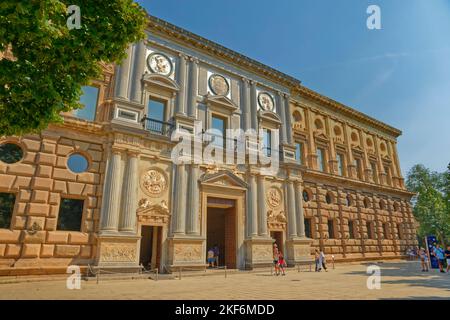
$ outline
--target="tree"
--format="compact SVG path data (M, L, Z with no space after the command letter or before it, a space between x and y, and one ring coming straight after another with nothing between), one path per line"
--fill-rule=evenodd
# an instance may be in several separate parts
M2 0L0 4L0 52L11 51L13 58L0 60L0 135L18 135L30 132L36 132L46 128L49 123L63 121L59 113L83 107L78 101L81 94L81 86L88 84L89 80L100 77L99 61L119 63L125 56L125 50L129 44L143 39L146 20L146 13L138 4L131 0L113 0L103 1L81 0L32 0L26 1ZM80 10L80 28L69 28L68 20L74 15L67 11L69 5L77 5Z
M450 236L450 207L448 199L448 191L450 187L450 167L446 173L432 172L424 166L419 164L412 167L407 176L406 186L409 191L417 193L414 203L414 215L420 225L418 234L422 237L431 234L435 234L443 244Z

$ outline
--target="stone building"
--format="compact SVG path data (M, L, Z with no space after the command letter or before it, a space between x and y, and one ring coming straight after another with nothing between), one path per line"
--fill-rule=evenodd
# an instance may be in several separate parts
M140 265L166 272L180 266L201 268L205 265L207 250L216 244L220 248L219 264L232 268L245 269L268 265L272 260L272 245L275 240L291 266L310 258L315 248L321 248L337 260L362 260L401 257L407 248L416 244L414 220L410 203L411 194L405 190L397 152L396 139L402 132L381 122L308 89L298 80L215 43L154 17L149 17L147 39L128 48L128 56L120 66L103 65L104 77L85 87L82 101L87 107L64 115L64 125L50 125L42 134L0 138L0 274L19 274L65 272L68 265L95 266L108 269L137 270ZM174 163L172 155L178 140L171 138L174 131L195 132L195 126L200 126L202 137L212 127L226 136L225 129L262 129L263 134L256 143L245 141L247 149L264 149L267 157L279 157L278 170L272 174L265 174L260 163L249 163L249 153L244 154L244 163ZM232 138L222 136L217 146L222 147Z

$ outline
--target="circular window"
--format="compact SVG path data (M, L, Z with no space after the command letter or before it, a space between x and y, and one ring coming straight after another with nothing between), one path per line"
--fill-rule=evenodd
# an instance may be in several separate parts
M352 132L351 135L351 139L353 142L357 142L358 140L358 136L356 132Z
M368 147L372 147L373 145L372 140L369 138L367 138L366 143Z
M333 199L331 194L329 191L326 195L326 200L327 204L331 204Z
M342 133L341 129L340 127L336 125L334 128L334 133L336 136L340 136Z
M72 172L77 173L81 173L87 171L89 164L88 159L84 156L83 155L78 153L73 153L75 154L70 155L68 160L67 163L68 167Z
M8 164L12 164L17 162L21 160L23 157L23 152L22 148L18 145L13 143L5 143L0 145L0 161L4 162Z
M295 122L301 122L302 120L302 119L301 115L299 111L294 111L293 116Z
M305 190L303 192L303 198L305 202L308 202L310 199L309 193Z
M314 123L316 128L316 129L320 130L323 129L323 125L321 120L320 119L316 119Z

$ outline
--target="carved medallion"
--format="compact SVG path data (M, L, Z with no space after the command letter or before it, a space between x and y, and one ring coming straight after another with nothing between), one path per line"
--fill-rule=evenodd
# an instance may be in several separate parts
M269 205L270 206L274 208L279 207L281 204L282 198L281 193L278 189L274 188L271 188L267 191L266 196L266 200Z
M142 176L141 181L141 185L144 191L151 196L158 196L163 192L164 192L167 186L167 180L164 174L158 170L152 169L150 169Z
M261 108L266 111L273 111L274 109L274 102L272 97L269 93L265 92L260 92L258 95L258 103Z
M209 86L211 91L216 95L226 96L228 94L229 90L229 85L226 79L222 76L217 74L214 74L209 77Z
M170 76L172 72L173 68L173 65L170 59L165 55L161 53L153 53L148 56L147 61L148 68L154 73L157 73L166 76Z

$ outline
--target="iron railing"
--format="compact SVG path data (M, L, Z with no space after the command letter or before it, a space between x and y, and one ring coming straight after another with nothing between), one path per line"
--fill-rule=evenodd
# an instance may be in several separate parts
M161 135L166 136L170 136L175 126L171 123L162 121L155 119L149 118L145 115L141 120L141 121L143 128L153 134Z

